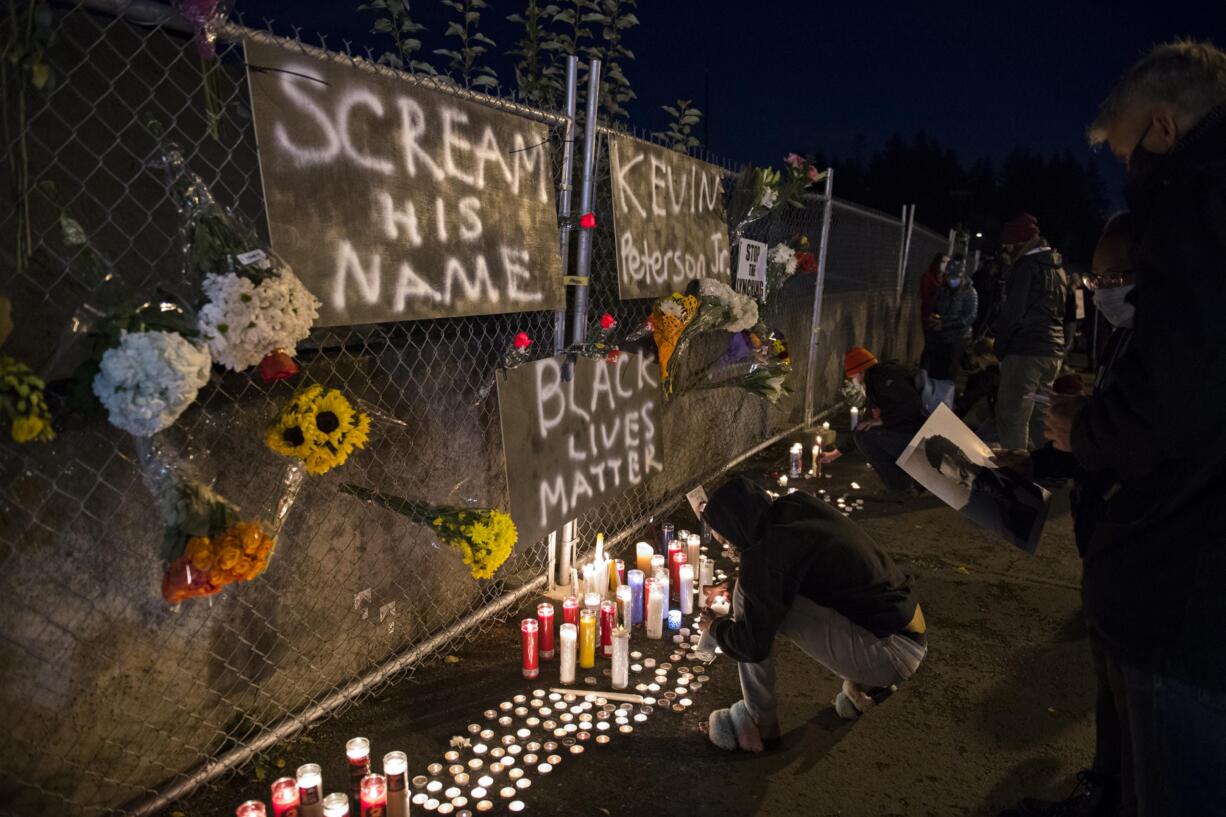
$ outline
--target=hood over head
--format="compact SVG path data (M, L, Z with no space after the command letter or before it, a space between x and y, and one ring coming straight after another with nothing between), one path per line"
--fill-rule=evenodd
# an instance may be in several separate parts
M703 518L711 528L739 551L744 551L757 541L764 519L772 504L772 500L766 490L745 477L733 477L717 489L710 497L703 512Z

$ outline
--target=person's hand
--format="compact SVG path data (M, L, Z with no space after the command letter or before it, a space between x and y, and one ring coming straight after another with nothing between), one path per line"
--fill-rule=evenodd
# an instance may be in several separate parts
M698 627L698 631L700 635L704 635L709 631L712 624L718 618L709 609L705 609L700 612Z
M928 325L930 329L939 330L942 325L942 319L939 314L933 313L928 317Z
M1071 452L1071 432L1076 418L1088 402L1088 398L1078 396L1070 397L1053 394L1052 403L1045 420L1045 438L1050 441L1057 450Z
M838 449L832 449L834 450L823 452L819 457L821 464L825 465L833 463L843 456L843 452Z
M1024 449L993 449L991 461L999 469L1010 471L1027 479L1033 478L1033 463L1030 452Z
M871 417L864 420L859 423L856 429L858 431L865 431L872 428L877 427L882 425L882 421L876 417Z
M711 605L716 597L728 595L728 584L725 582L720 584L710 585L703 588L707 605Z

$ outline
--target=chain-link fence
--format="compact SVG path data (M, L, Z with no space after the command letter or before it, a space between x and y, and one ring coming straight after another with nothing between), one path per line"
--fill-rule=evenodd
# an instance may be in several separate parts
M303 381L336 386L394 422L376 420L371 445L337 473L308 478L297 496L266 574L211 599L168 610L160 598L159 525L131 437L104 422L68 417L52 444L0 447L0 699L7 710L7 750L0 764L0 810L17 814L124 814L134 801L202 782L258 749L344 707L461 642L539 585L546 560L545 542L521 542L496 580L481 583L424 529L336 492L342 480L387 487L395 493L440 503L508 506L494 371L516 331L531 334L541 355L552 353L556 314L532 312L316 330L299 349L303 370L296 383L262 384L248 375L215 373L198 400L155 444L161 457L240 504L245 515L268 517L285 493L287 467L259 441L266 422ZM51 363L83 305L116 285L137 295L182 276L178 212L151 160L158 150L147 123L156 119L221 201L264 229L260 175L239 36L268 36L228 27L215 64L204 69L184 33L164 25L147 25L77 7L57 8L45 29L51 82L39 91L9 67L5 80L4 143L11 160L3 176L5 256L4 294L13 301L16 330L3 351L40 369ZM910 303L915 271L925 266L936 237L916 229L902 304L895 302L902 232L898 220L836 202L830 229L824 306L814 328L817 275L795 275L763 316L790 341L795 392L775 406L733 388L678 396L662 409L665 470L576 521L575 536L589 546L597 530L623 541L682 499L682 493L757 448L804 425L806 397L821 408L836 403L843 349L858 342L911 358L918 349L895 340ZM589 316L608 310L627 328L646 318L651 301L619 301L612 231L594 231ZM771 242L805 236L820 254L825 200L751 224L746 235ZM477 94L477 99L551 126L555 178L561 177L561 117ZM603 137L595 202L598 225L612 224ZM102 272L86 263L70 224L78 223L107 265ZM692 347L689 366L723 350L715 340ZM817 359L809 380L810 337L817 331Z

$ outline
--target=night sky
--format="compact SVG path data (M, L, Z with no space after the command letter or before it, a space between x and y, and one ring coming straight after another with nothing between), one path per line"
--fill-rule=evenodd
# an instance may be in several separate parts
M639 97L628 106L635 126L661 131L667 119L658 106L689 97L707 116L698 133L710 150L734 160L774 164L787 151L848 155L858 134L872 153L895 130L909 136L920 129L956 150L965 163L984 153L999 157L1017 145L1044 152L1067 149L1089 156L1083 131L1115 77L1149 45L1180 36L1207 38L1226 48L1226 4L1219 0L1160 0L1148 2L918 2L782 0L640 0L636 14L643 25L629 32L628 43L638 58L624 69ZM270 16L279 32L289 25L382 48L390 40L369 33L371 13L357 12L354 0L236 0L236 8L251 26ZM504 18L522 7L520 0L492 0L480 29L497 42L499 52L512 47L519 31ZM426 50L448 46L441 38L449 12L436 0L413 0L412 14L429 29L421 35ZM1120 170L1105 151L1096 158L1112 191L1118 190ZM493 62L503 83L514 84L511 62L501 57ZM426 57L442 67L443 57Z

